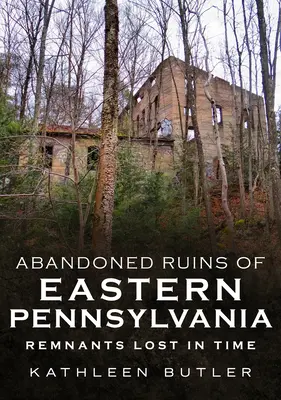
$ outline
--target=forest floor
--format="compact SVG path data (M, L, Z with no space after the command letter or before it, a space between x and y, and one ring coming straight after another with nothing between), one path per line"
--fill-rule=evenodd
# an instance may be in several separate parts
M265 192L258 187L254 193L254 205L252 215L250 215L250 200L249 193L246 192L246 215L244 219L241 215L241 211L239 190L238 186L232 185L229 191L229 206L233 216L235 231L235 244L239 252L248 253L252 253L258 251L270 252L274 251L275 256L279 256L281 261L281 251L279 250L278 237L275 226L268 222L267 213L266 196ZM215 186L211 191L212 212L217 236L218 247L223 250L227 250L229 244L228 242L229 236L224 212L221 203L221 187ZM201 217L203 224L206 224L206 215L204 210L201 211Z

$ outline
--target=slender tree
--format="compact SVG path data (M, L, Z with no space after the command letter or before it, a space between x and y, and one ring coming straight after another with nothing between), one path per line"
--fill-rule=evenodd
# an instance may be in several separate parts
M280 240L281 240L281 213L280 200L281 196L280 183L280 172L278 163L277 150L278 140L275 111L275 99L276 79L277 57L281 28L281 5L279 1L278 6L278 13L273 52L267 33L267 29L265 17L264 4L263 0L256 0L260 43L260 53L262 73L262 79L265 102L266 115L268 127L269 152L268 156L269 160L269 175L271 184L272 196L272 200L277 227Z
M33 121L33 129L36 134L38 129L38 125L42 95L43 77L45 65L46 47L47 34L49 29L50 21L54 6L56 0L45 0L43 3L43 23L40 42L40 46L38 63L36 84L35 99L35 103Z
M235 7L235 2L232 0L231 6L232 12L232 26L236 50L238 64L236 68L238 71L239 83L240 87L239 91L240 103L240 109L238 109L237 96L235 85L236 83L234 78L235 74L231 72L232 81L234 98L235 106L235 129L235 137L237 145L236 147L237 155L238 178L239 180L240 202L240 209L241 217L245 219L246 213L245 197L244 174L244 131L245 111L244 113L245 105L245 100L242 69L243 59L244 37L241 44L238 37L238 25L236 15L237 11ZM227 49L227 54L229 69L233 68L230 59L229 51ZM226 18L226 0L224 3L224 18ZM227 39L227 28L225 22L225 36ZM226 40L226 49L228 45Z
M253 191L253 152L252 148L253 142L252 138L253 134L253 94L252 96L253 88L253 67L252 52L250 40L248 31L249 27L249 22L252 17L252 7L250 10L250 14L247 19L246 5L245 7L245 0L242 0L243 14L244 27L245 33L245 41L248 55L249 65L249 72L248 76L249 82L249 95L247 111L248 117L247 121L248 137L248 181L249 192L250 202L250 215L252 215L254 206Z
M182 0L178 0L178 5L182 37L183 41L185 65L185 78L187 83L186 92L186 110L191 109L192 121L197 149L199 168L204 200L208 226L210 241L213 254L216 252L216 239L214 226L211 205L211 201L208 186L205 167L205 160L202 141L198 123L196 101L196 85L194 77L194 71L192 67L192 57L189 36L189 29L188 16L190 16L190 10L186 2ZM188 121L188 111L186 112L185 133L185 137L187 137Z
M127 5L123 11L122 16L122 23L120 26L119 53L119 64L120 72L119 76L121 89L128 104L128 118L122 127L128 135L129 143L132 137L136 132L133 119L134 94L138 84L148 77L155 66L155 52L153 46L149 46L147 42L147 37L153 37L151 30L147 23L148 18L146 12L142 6L139 7Z
M222 205L225 214L228 227L231 238L231 247L233 244L233 234L234 232L233 217L229 207L228 196L228 181L222 149L221 142L220 134L218 125L217 112L216 100L211 94L209 89L212 77L209 66L209 51L206 39L201 23L199 14L198 16L200 33L202 37L205 49L205 66L208 76L205 83L204 88L206 98L208 99L211 105L213 117L214 132L214 136L217 150L217 154L222 181L221 197Z
M112 218L114 203L115 180L116 172L117 127L118 121L118 38L119 24L117 0L106 0L105 9L105 36L104 77L103 105L102 112L101 141L98 169L98 180L95 198L93 226L93 248L94 252L104 255L109 255L111 251L112 227Z
M23 120L25 116L28 105L28 94L30 85L32 81L33 70L35 65L37 65L36 47L39 40L40 32L42 28L43 10L43 3L36 4L34 1L21 0L20 4L21 6L19 18L18 22L20 26L25 33L28 44L28 49L27 53L28 55L26 61L23 54L20 56L25 60L23 69L24 71L21 86L20 116L20 119Z

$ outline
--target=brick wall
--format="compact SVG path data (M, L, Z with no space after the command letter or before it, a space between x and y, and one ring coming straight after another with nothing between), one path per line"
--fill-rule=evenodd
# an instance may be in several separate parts
M134 105L133 114L134 128L133 137L149 137L154 139L157 134L157 130L161 135L160 122L166 120L171 123L172 131L171 139L174 138L173 157L176 160L180 155L182 150L185 133L185 113L189 111L184 109L186 104L185 85L184 62L174 57L169 57L159 66L134 97ZM222 145L227 147L230 151L234 151L234 138L233 133L236 128L236 123L233 91L233 87L229 82L217 77L213 77L209 90L218 107L218 111L221 115L221 121L219 127ZM197 113L200 132L202 139L206 163L212 165L217 155L214 137L211 106L204 92L204 87L207 77L207 73L196 68L194 79L196 79L196 95ZM260 109L261 125L264 133L266 128L263 100L260 96L253 95L253 102L254 125L253 136L253 153L257 154L258 105ZM238 108L240 113L240 96L241 90L239 87L235 87L238 103ZM244 141L246 145L248 141L247 128L244 131ZM192 123L190 119L188 127L192 128ZM158 112L156 116L155 112L158 102ZM190 137L192 137L192 129L190 129ZM120 125L122 131L122 116ZM246 99L249 94L245 92Z

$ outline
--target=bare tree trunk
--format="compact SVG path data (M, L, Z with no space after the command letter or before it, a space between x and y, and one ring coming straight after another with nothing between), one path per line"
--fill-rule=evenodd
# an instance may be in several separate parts
M45 64L46 42L49 25L52 12L54 6L55 0L52 0L49 6L49 0L45 0L44 7L44 19L40 44L40 48L38 66L36 85L35 99L35 103L33 121L33 130L35 134L38 129L38 122L40 114L41 99L43 80L43 76Z
M83 208L82 201L82 197L79 185L79 173L77 165L76 150L76 135L74 127L72 123L72 133L71 154L73 170L74 183L75 187L77 203L78 212L79 220L79 228L78 247L78 251L80 254L84 248L84 232L85 228L84 221Z
M27 67L26 74L23 86L22 94L21 98L20 111L20 120L22 120L24 119L27 102L28 92L29 85L31 78L33 63L33 58L32 54L30 54Z
M188 38L188 28L186 18L187 10L185 1L178 0L178 4L180 17L181 27L183 40L185 59L185 78L187 81L186 108L185 131L185 139L188 132L188 108L191 107L192 121L197 149L200 175L203 192L209 235L212 253L216 254L216 238L212 214L211 203L205 169L205 161L202 142L198 123L196 103L196 93L195 78L191 66L191 51Z
M152 152L152 158L151 167L152 171L155 171L156 165L156 160L158 152L158 124L157 124L159 113L159 109L160 101L158 101L158 102L155 106L155 127L153 135L154 137ZM162 87L163 77L163 69L161 65L159 80L158 88L159 98L160 99ZM162 47L161 62L162 64L164 60L165 44ZM149 119L149 124L148 124L150 139L150 143L152 138L151 133L151 125L150 116ZM151 147L151 142L150 145Z
M249 93L248 116L247 126L248 132L248 182L250 202L250 216L252 216L254 205L253 192L254 194L253 181L252 162L253 158L252 141L252 128L253 114L252 87L252 52L249 39L248 30L249 27L247 21L245 5L245 0L242 0L243 13L244 21L245 34L246 44L248 54L249 62L249 73L248 77L249 81ZM252 18L251 14L249 18Z
M34 15L35 11L32 5L29 8L29 4L27 0L23 2L24 13L22 17L25 22L24 30L25 30L27 35L29 46L29 51L28 60L26 68L26 72L22 88L20 107L20 120L23 120L25 115L28 99L28 93L29 85L31 81L32 77L33 67L35 65L36 61L35 49L38 41L38 37L40 32L42 20L43 8L43 3L40 3L38 10L38 14ZM36 15L36 21L34 21Z
M219 164L222 180L222 192L221 196L222 200L222 206L226 216L228 228L232 234L234 229L233 222L233 217L229 208L228 201L228 183L226 170L222 152L220 136L217 119L216 109L216 105L215 101L208 92L207 87L209 85L208 80L205 86L206 97L207 97L211 103L214 119L214 127L215 139Z
M167 46L167 38L168 26L171 15L171 1L166 2L160 1L160 7L153 1L149 3L154 10L155 16L155 20L160 27L161 35L161 67L159 77L159 82L155 83L158 85L159 100L160 100L161 94L163 83L163 70L162 66L165 58L165 53ZM156 162L158 151L158 129L157 125L159 110L160 101L155 108L155 112L156 128L154 131L154 137L152 153L152 171L155 171L156 166ZM149 135L151 126L149 121Z
M134 93L134 78L132 78L132 81L130 86L129 103L129 128L128 139L129 143L131 143L131 139L134 135L134 130L133 111ZM134 72L133 75L134 77Z
M94 252L103 255L109 255L111 251L112 227L112 217L114 205L114 193L115 187L116 165L117 131L118 115L118 33L119 29L118 10L117 0L106 0L105 9L105 61L103 101L101 135L102 133L98 171L98 180L95 198L93 228L93 239L92 243Z
M129 133L128 138L129 144L131 141L132 136L134 136L134 123L133 118L134 98L135 81L136 73L137 53L138 52L137 45L134 48L134 52L132 64L132 70L129 72L130 76L130 83L129 104ZM137 35L136 41L138 44L138 37Z
M229 208L228 199L228 182L226 170L222 151L220 135L218 126L216 101L211 95L209 91L209 87L212 77L209 67L209 53L207 44L206 39L203 32L200 19L199 20L200 32L203 40L206 53L205 58L205 64L208 75L207 81L205 83L204 87L205 95L211 104L213 117L214 127L214 132L218 158L220 171L222 180L222 191L221 193L222 207L224 211L230 235L231 235L231 247L233 247L233 240L234 230L233 217L231 212Z
M6 98L8 94L8 90L10 82L12 66L12 29L13 31L12 22L12 8L10 8L8 2L6 0L5 5L6 12L4 17L5 29L6 33L4 35L3 42L5 51L4 58L4 64L5 66L1 75L0 90L0 94Z
M276 71L277 57L281 27L281 6L279 2L278 22L277 23L274 49L273 54L273 60L270 59L269 42L267 37L266 26L264 11L264 4L263 0L256 0L259 27L260 47L260 52L262 71L263 93L264 91L266 114L268 126L269 150L269 158L270 180L272 188L272 198L275 217L279 238L281 241L281 219L280 200L281 196L280 185L280 172L277 157L277 131L274 106L275 106Z
M226 54L227 52L228 63L232 80L235 108L235 133L237 145L236 147L237 155L238 178L239 182L240 204L240 213L242 218L245 218L246 214L245 185L244 187L244 161L243 157L244 147L243 139L244 133L244 92L243 88L242 67L242 50L240 49L238 35L237 36L236 18L234 0L232 0L232 9L233 27L233 31L235 39L236 49L238 57L238 71L240 87L240 113L239 115L237 100L237 94L235 86L235 77L228 47L228 38L227 31L226 14L226 10L227 0L224 0L224 14L225 36Z

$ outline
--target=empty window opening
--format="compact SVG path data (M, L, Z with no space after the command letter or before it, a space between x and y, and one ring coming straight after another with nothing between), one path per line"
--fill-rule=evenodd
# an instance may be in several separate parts
M142 123L144 127L145 124L145 109L143 109L142 114Z
M191 89L195 89L195 84L194 77L192 74L190 77L190 83ZM189 79L185 78L185 94L187 93L188 89L188 80Z
M151 122L152 118L152 104L150 101L148 109L148 118L149 124Z
M137 119L137 135L139 135L140 125L140 118L138 114Z
M249 108L245 108L244 111L243 116L244 122L243 120L244 125L244 129L248 129L249 127L250 118L251 118L250 112Z
M195 81L193 76L192 75L191 84L192 89L195 89Z
M155 106L154 111L155 124L156 124L157 116L159 108L159 99L158 94L155 98L154 103Z
M192 112L191 108L188 108L188 116L191 117L192 116ZM184 114L186 117L187 113L187 107L184 107Z
M157 124L157 133L158 137L161 137L162 135L162 131L161 124L159 121Z
M191 125L189 128L188 126L188 130L186 138L187 141L193 140L195 138L195 134L194 129Z
M252 113L250 114L251 122L251 128L254 129L255 129L255 121L254 114Z
M53 156L53 146L48 145L46 146L42 146L41 148L41 152L43 156L43 163L45 168L49 168L50 169L52 168Z
M158 111L159 105L159 99L158 94L155 98L154 102L155 104L155 116L156 116Z
M221 106L217 105L216 106L216 114L217 122L218 124L222 124L222 110ZM213 107L212 109L212 123L214 126L215 122L214 113Z
M90 146L89 148L88 146L87 164L89 170L96 170L99 157L99 148L95 146Z

